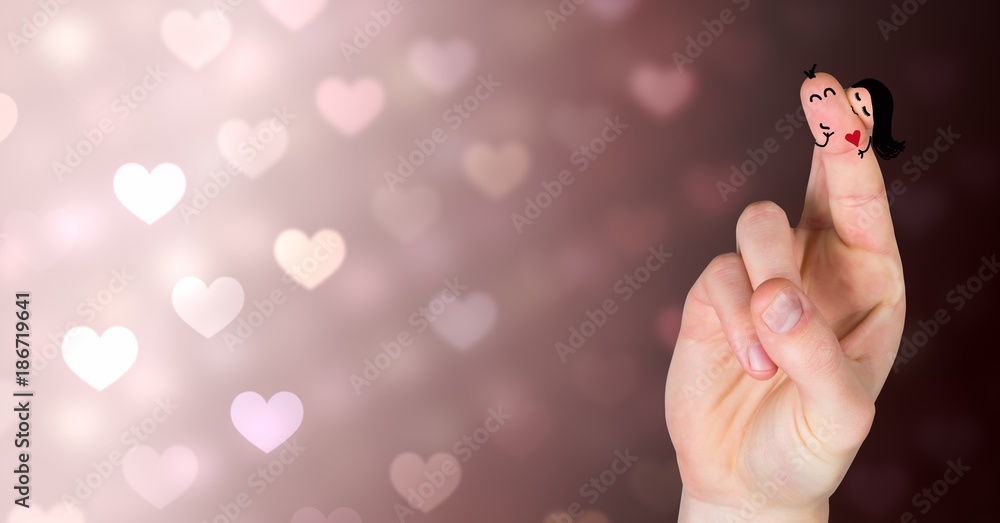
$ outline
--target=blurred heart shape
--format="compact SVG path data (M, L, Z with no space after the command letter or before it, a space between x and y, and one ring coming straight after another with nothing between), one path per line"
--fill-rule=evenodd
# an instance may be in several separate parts
M690 98L694 91L694 80L691 72L682 72L672 67L661 67L651 64L641 64L631 73L629 89L632 95L640 106L657 119L665 120L679 111Z
M461 351L467 350L482 340L495 326L498 316L498 308L492 297L483 292L473 292L463 297L457 297L453 303L445 304L445 308L431 323L432 328L443 340L453 347Z
M102 391L123 376L132 366L137 359L138 349L137 339L129 329L121 326L115 326L108 329L100 336L91 328L83 326L77 326L68 331L62 340L62 356L68 367L85 382L97 390Z
M177 445L167 448L161 456L151 447L140 445L131 449L122 459L122 474L127 484L142 498L158 509L163 509L181 496L194 482L198 473L198 459L188 447Z
M577 523L610 523L610 521L605 514L599 511L593 510L591 511L586 511L579 519L575 519L566 512L551 512L543 521L543 523L564 523L568 522Z
M186 190L186 179L184 173L177 165L169 163L158 164L151 172L138 163L128 163L121 166L115 173L113 184L115 194L124 207L149 225L165 215L179 203Z
M310 239L302 230L288 229L279 234L274 245L274 254L279 267L301 285L311 290L335 273L343 263L346 255L346 248L344 240L338 232L330 229L323 229L317 232Z
M167 48L185 64L195 70L200 69L221 53L228 44L231 37L232 28L228 18L213 10L205 10L196 18L187 11L178 9L168 12L161 24L161 36Z
M558 105L551 114L549 124L555 138L563 145L571 149L576 149L589 143L600 136L601 131L605 124L604 120L610 116L610 109L600 104L591 104L586 106L563 102Z
M290 30L297 31L313 20L326 6L328 0L259 0L267 13Z
M241 172L252 178L256 178L275 165L286 153L289 143L287 128L277 131L273 130L272 124L276 119L269 118L258 122L253 128L247 122L237 119L228 120L221 125L217 133L217 146L224 158L239 165ZM269 141L264 141L266 136L270 136Z
M431 227L436 221L440 212L440 199L434 189L426 185L414 185L398 188L394 190L381 186L376 189L372 198L372 211L378 223L401 242L409 242L419 237Z
M0 142L3 142L11 133L16 126L18 118L18 107L14 100L8 95L0 92Z
M419 82L438 94L446 94L454 89L472 73L476 63L476 51L470 43L460 38L456 38L446 43L438 43L429 39L419 39L411 45L408 55L408 64L411 71Z
M174 286L171 297L173 308L181 319L205 338L211 338L234 320L243 308L245 296L242 285L232 277L221 277L212 282L211 286L206 286L202 280L196 277L190 276L180 279Z
M344 507L336 509L328 516L324 516L320 510L310 507L306 507L296 511L289 523L363 523L361 516L353 509Z
M320 113L328 123L347 137L354 136L369 125L382 111L385 101L385 92L380 82L368 77L363 77L356 80L353 85L348 85L343 79L332 77L322 81L317 88L315 95L315 102Z
M596 510L587 511L580 519L579 519L574 523L610 523L610 519L603 512Z
M531 165L531 156L526 146L517 142L511 142L495 148L481 141L468 146L463 157L463 169L465 176L481 193L494 200L500 200L516 188L526 177L529 173Z
M585 6L593 14L600 18L613 22L623 18L634 10L638 4L639 0L588 0Z
M269 453L283 443L297 431L304 417L303 402L293 393L284 391L274 394L267 402L258 392L246 391L236 397L231 406L231 420L238 432L251 443L265 453Z
M391 483L397 492L406 499L411 507L426 514L447 500L458 487L462 476L460 463L451 453L441 452L431 456L426 462L417 453L400 453L391 463L389 473Z
M78 229L75 219L70 213L60 210L53 210L42 219L30 211L18 210L12 212L5 218L3 231L6 236L5 243L15 256L37 271L45 270L66 254L75 243L78 233Z

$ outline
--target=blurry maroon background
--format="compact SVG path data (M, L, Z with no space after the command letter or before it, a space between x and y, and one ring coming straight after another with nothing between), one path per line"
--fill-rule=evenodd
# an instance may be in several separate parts
M908 145L901 157L881 164L887 183L902 181L891 207L906 275L908 311L903 341L921 344L891 375L879 399L875 427L832 502L832 521L895 521L909 511L920 521L997 521L990 501L998 489L995 417L1000 410L996 326L1000 280L987 282L958 310L955 294L997 250L998 163L988 157L996 147L996 4L983 2L866 2L589 0L552 26L546 11L559 12L560 2L404 1L402 12L349 63L340 50L386 1L330 3L304 27L289 31L252 0L233 8L227 48L195 71L165 48L159 24L172 9L212 10L211 2L73 2L19 52L0 51L0 91L18 102L17 126L0 144L0 219L21 208L42 215L55 208L71 209L85 232L54 266L38 273L0 246L4 290L31 289L37 296L35 332L58 332L76 317L76 304L101 289L112 270L124 264L138 279L91 327L129 326L141 341L139 361L120 382L97 394L56 358L35 387L47 396L37 412L36 503L54 508L114 445L119 432L148 414L157 395L174 394L183 406L149 442L158 452L178 442L192 447L202 466L192 488L161 512L137 497L117 473L81 508L88 521L209 521L267 458L234 431L228 408L237 393L292 391L302 399L306 418L295 437L309 449L305 461L292 465L239 520L285 522L301 507L353 507L366 522L396 521L392 504L405 502L389 481L389 465L398 454L413 451L425 459L480 427L492 406L510 404L519 427L485 445L462 468L461 484L442 505L406 521L538 522L580 500L579 486L611 465L617 450L629 449L640 461L598 500L586 523L675 520L681 486L663 417L663 385L686 292L712 256L735 249L734 224L746 203L775 200L795 222L801 210L813 146L810 132L785 120L798 109L798 89L812 63L847 84L871 75L889 85L895 97L894 134ZM345 239L348 257L335 275L312 291L300 291L234 356L220 339L198 337L170 308L170 290L179 276L234 276L246 290L247 306L283 283L271 249L277 235L287 228L337 230ZM176 208L152 227L140 222L115 200L111 178L124 163L177 163L188 176L184 204L226 163L215 142L220 124L234 117L257 123L285 105L295 114L284 155L259 178L240 177L189 225ZM427 331L359 398L348 380L442 288L442 280L457 277L492 302L454 322L482 322L482 333L453 332L474 342L456 349L444 334ZM172 75L62 184L50 166L107 112L109 102L158 63ZM384 173L442 122L442 113L474 92L480 74L503 83L400 188L422 194L419 204L391 199ZM385 88L385 102L367 127L350 136L325 121L313 98L318 85L326 78L373 78ZM600 135L605 116L629 125L520 235L510 219L564 169L576 170L574 150ZM620 310L564 365L553 348L607 298L617 299ZM426 38L441 45L459 39L474 58L457 51L428 81L411 63L415 45ZM674 256L624 303L614 283L644 263L647 248L661 246ZM923 515L912 499L959 459L972 469ZM717 187L771 138L779 144L736 191L723 198ZM684 53L726 8L736 17L678 73L674 53ZM39 7L26 2L0 7L3 31L16 31ZM948 128L961 136L923 170L914 161ZM938 328L922 327L944 307L951 320Z

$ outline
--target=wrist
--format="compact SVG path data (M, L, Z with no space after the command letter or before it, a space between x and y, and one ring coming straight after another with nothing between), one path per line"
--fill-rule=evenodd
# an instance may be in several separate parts
M678 523L730 523L734 522L801 523L829 523L829 501L825 500L815 505L798 507L777 506L770 504L766 498L763 501L749 498L729 504L710 503L692 497L682 490Z

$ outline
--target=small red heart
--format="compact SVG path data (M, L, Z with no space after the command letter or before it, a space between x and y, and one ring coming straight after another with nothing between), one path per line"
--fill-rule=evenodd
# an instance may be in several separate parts
M861 137L860 130L855 130L854 132L845 136L846 140L851 143L856 147L859 145Z

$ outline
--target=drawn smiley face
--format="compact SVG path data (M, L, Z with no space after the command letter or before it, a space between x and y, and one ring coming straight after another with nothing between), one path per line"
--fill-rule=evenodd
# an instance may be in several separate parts
M811 94L808 99L808 103L821 102L829 96L836 96L836 90L832 87L826 86L820 94ZM829 143L830 137L836 133L830 129L832 128L823 124L823 122L819 122L819 126L823 135L825 136L825 140L823 144L820 144L817 140L816 145L819 147L826 147Z
M861 120L869 135L869 141L867 145L864 149L859 149L859 154L862 158L870 149L872 144L872 136L874 127L873 102L871 94L869 90L863 87L853 87L847 90L847 95L853 111ZM855 145L860 147L860 143Z
M846 87L829 74L815 71L815 65L812 70L805 71L807 77L799 91L800 101L817 147L822 148L825 154L835 155L855 153L863 160L872 149L878 157L887 160L895 157L905 148L905 142L895 140L892 135L893 98L887 87L881 82L872 78L865 78ZM876 126L876 117L880 120Z

